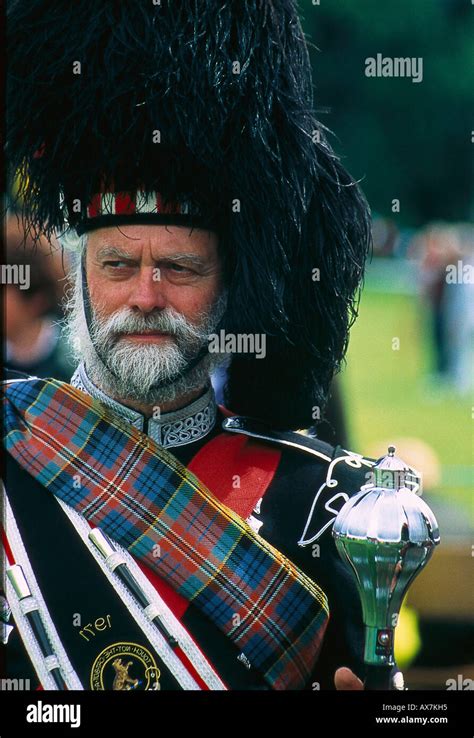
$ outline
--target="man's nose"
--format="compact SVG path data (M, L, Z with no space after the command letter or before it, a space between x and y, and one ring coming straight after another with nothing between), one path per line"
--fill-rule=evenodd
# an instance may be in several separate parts
M169 306L166 295L166 289L164 283L159 280L159 270L152 267L142 267L139 273L134 279L128 302L129 307L138 309L146 314L156 309L161 310Z

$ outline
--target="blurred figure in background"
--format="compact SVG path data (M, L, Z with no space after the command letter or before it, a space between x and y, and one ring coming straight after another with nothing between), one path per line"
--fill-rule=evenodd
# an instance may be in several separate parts
M458 394L466 394L473 390L474 386L474 230L472 226L467 224L462 224L451 229L451 239L457 243L459 258L446 267L446 286L444 298L444 306L446 317L447 345L448 363L450 377Z
M400 237L399 229L393 218L390 218L379 215L373 214L372 234L373 240L373 255L377 257L392 257L396 255L397 247Z
M453 383L458 391L465 392L472 386L472 350L470 346L474 324L472 296L474 267L472 253L472 243L466 235L460 236L468 228L440 223L432 223L417 238L415 248L420 249L421 271L421 290L431 309L433 342L435 354L435 368L437 382L441 379Z
M4 280L5 310L4 329L5 333L4 362L7 368L40 377L52 377L66 381L70 380L74 367L68 355L66 345L61 336L61 330L58 323L62 315L60 309L64 280L60 251L53 251L49 245L33 247L31 242L24 234L15 216L8 216L6 223L6 238ZM25 277L22 284L13 278L14 273Z

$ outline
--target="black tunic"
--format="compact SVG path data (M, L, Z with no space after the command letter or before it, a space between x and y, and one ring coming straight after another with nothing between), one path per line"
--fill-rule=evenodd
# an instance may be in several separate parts
M324 488L329 463L296 449L281 447L281 458L275 474L263 498L257 518L261 524L258 533L313 579L328 596L330 617L318 663L306 685L306 689L334 689L334 673L339 666L347 666L363 679L363 653L364 635L360 602L354 579L339 557L331 532L335 513L344 504L345 498L341 496L329 503L339 492L349 496L357 493L366 480L367 467L355 469L345 463L346 452L339 447L332 449L333 457L341 457L341 462L334 467L333 477L338 480L337 488ZM267 689L261 675L238 661L236 648L192 603L181 620L230 689ZM27 539L37 537L35 546L48 545L48 541L41 532L47 527L53 530L64 525L64 515L51 495L7 454L5 485L13 507L21 504L31 522L31 529L22 531L28 549ZM33 689L39 683L15 626L9 638L7 649L7 678L30 678ZM213 429L205 438L170 450L184 464L188 464L198 451L222 430L223 417L219 413ZM313 512L305 540L310 539L326 528L312 543L304 546L298 545L308 521L315 496L322 485L323 489ZM57 576L60 582L67 573L63 572ZM80 542L71 545L83 546Z

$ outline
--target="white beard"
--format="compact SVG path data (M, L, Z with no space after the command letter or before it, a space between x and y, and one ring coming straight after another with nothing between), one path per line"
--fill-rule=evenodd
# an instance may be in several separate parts
M125 403L130 400L149 405L159 405L173 400L209 384L211 372L228 361L228 357L224 354L206 352L201 360L190 370L183 374L188 364L208 342L208 337L215 329L225 310L227 298L225 294L221 295L208 313L198 316L199 323L193 325L181 314L169 308L147 316L127 308L123 308L105 319L101 318L98 311L93 310L91 332L88 328L83 303L81 271L79 266L75 275L73 291L66 306L67 315L65 326L66 335L77 359L84 362L90 379L104 392ZM169 332L173 335L162 345L138 344L117 334L153 330ZM99 357L95 345L104 360Z

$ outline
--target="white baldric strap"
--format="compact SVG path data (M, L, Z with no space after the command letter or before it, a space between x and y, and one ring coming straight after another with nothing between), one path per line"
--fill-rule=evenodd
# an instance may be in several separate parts
M5 517L5 529L8 542L17 565L21 566L32 596L23 600L19 599L8 577L5 577L6 589L6 597L12 612L13 617L27 652L42 686L46 690L59 690L49 671L58 666L69 690L82 690L83 686L72 666L52 620L38 584L30 562L17 524L3 484L2 483ZM31 609L37 609L47 634L51 646L55 655L45 658L40 648L36 637L26 616Z
M183 689L188 690L200 690L200 687L170 646L165 638L151 620L157 613L170 634L176 638L180 647L202 679L211 690L226 690L224 684L186 630L175 616L126 549L114 541L114 546L117 552L135 578L151 604L146 610L142 607L116 574L110 569L105 560L89 538L91 529L85 518L61 500L55 498L104 574L158 654Z

